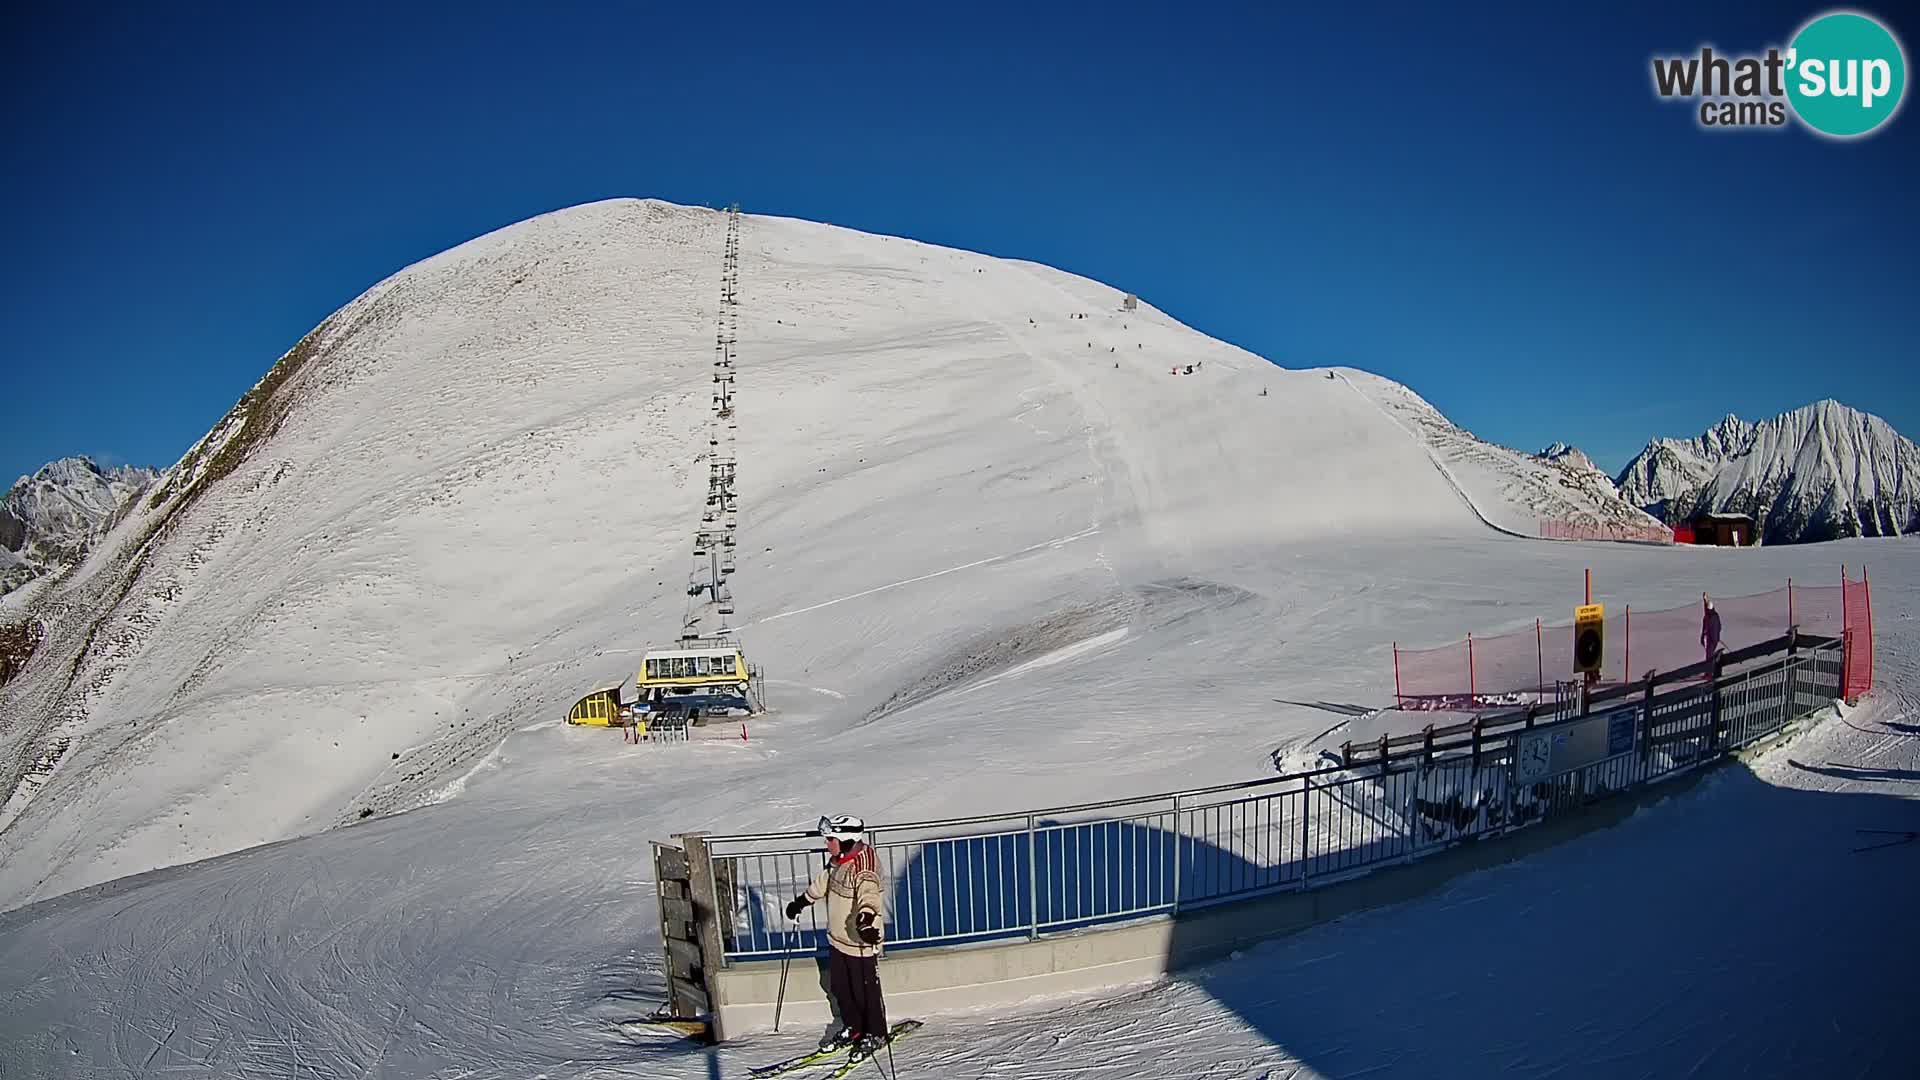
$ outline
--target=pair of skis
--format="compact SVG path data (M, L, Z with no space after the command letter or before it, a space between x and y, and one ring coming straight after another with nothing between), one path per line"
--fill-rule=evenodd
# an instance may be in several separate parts
M833 1060L846 1051L846 1046L811 1051L780 1062L750 1070L750 1076L758 1080L781 1076L809 1066ZM873 1054L844 1061L835 1071L826 1075L825 1080L841 1080L875 1057L893 1043L910 1035L923 1026L923 1021L910 1019L893 1024L884 1042Z

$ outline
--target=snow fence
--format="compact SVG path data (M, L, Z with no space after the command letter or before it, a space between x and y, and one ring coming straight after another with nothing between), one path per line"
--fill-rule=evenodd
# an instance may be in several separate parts
M1472 635L1451 644L1421 650L1393 646L1396 706L1405 709L1469 711L1517 703L1522 698L1554 695L1557 684L1578 681L1573 665L1573 624L1546 625L1538 619L1532 627L1489 636ZM1788 581L1783 588L1748 596L1711 598L1721 620L1720 646L1731 653L1782 636L1795 627L1803 635L1843 639L1847 642L1844 697L1851 700L1871 689L1873 644L1870 587L1866 579L1852 580L1843 566L1840 585L1812 586ZM1702 639L1706 611L1703 602L1659 610L1637 609L1630 604L1609 610L1605 622L1605 655L1600 684L1615 686L1641 681L1650 671L1669 671L1703 662L1708 657Z

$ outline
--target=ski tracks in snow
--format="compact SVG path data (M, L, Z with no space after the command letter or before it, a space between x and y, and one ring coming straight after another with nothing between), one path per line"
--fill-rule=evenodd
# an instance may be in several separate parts
M757 625L811 612L842 603L966 570L1011 560L1044 549L1056 549L1100 533L1097 525L1076 533L1039 542L1013 552L992 556L921 575L885 584L804 607L782 612L762 618L749 625Z

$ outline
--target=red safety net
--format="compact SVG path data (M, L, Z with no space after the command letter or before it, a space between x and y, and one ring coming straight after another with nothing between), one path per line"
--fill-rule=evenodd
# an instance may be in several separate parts
M1675 542L1675 532L1667 526L1652 524L1642 526L1597 522L1581 522L1553 519L1542 519L1537 522L1539 536L1545 539L1587 541L1617 541L1668 544Z
M1574 626L1537 624L1517 632L1470 638L1433 649L1395 649L1396 698L1401 708L1466 709L1513 702L1524 697L1553 693L1556 683L1576 681L1573 657ZM1866 580L1852 581L1843 574L1842 586L1807 586L1790 582L1785 588L1747 596L1710 598L1720 618L1719 650L1735 651L1781 637L1795 624L1803 634L1845 639L1847 697L1853 698L1871 688L1872 642L1870 594ZM1608 606L1601 684L1644 680L1649 672L1683 668L1709 659L1706 625L1706 596L1700 602L1659 610L1637 610L1628 605Z
M1851 701L1872 689L1874 650L1870 585L1863 568L1862 580L1856 582L1847 578L1843 567L1842 606L1846 629L1845 636L1843 678L1843 697Z

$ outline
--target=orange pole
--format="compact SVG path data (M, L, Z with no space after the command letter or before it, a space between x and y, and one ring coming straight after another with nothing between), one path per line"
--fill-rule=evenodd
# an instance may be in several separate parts
M1541 620L1537 617L1536 622L1537 681L1538 687L1542 692L1545 688L1542 633L1541 626Z
M1629 603L1625 609L1625 654L1623 662L1623 682L1633 682L1633 675L1631 664L1631 608Z
M1591 605L1591 568L1585 569L1585 604Z
M1790 576L1787 583L1787 592L1789 612L1789 629L1796 625L1794 615L1793 592L1792 580Z

